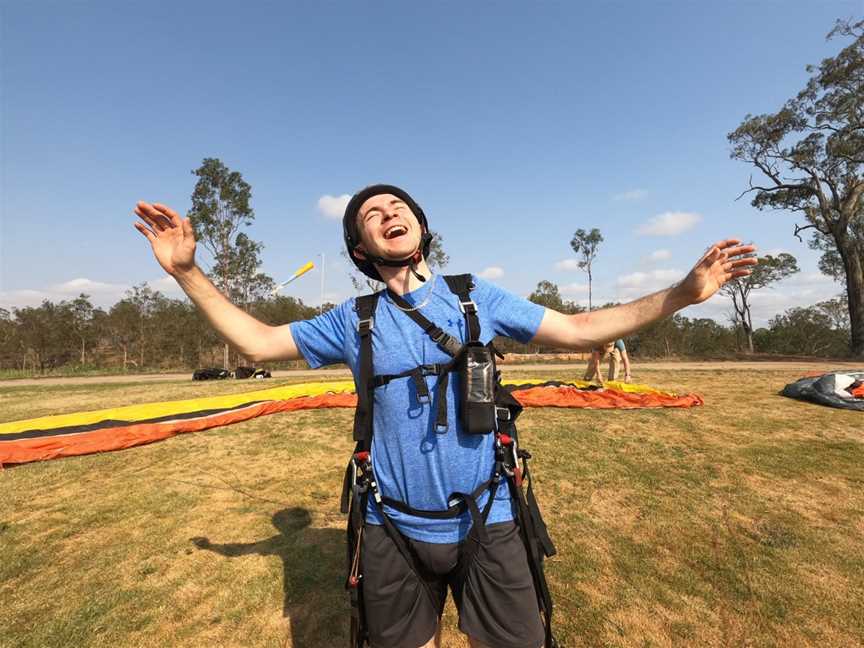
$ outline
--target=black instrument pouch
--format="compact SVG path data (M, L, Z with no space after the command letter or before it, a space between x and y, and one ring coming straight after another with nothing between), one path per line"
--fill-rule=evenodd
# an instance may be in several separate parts
M459 365L461 388L461 421L464 432L471 434L485 434L494 431L496 424L495 390L497 381L495 357L491 348L479 342L468 342L463 349L463 356Z

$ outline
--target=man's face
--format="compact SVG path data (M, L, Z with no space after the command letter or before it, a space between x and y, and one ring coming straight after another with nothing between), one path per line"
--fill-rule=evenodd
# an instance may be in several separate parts
M361 242L356 249L361 255L367 252L374 256L396 259L403 259L414 253L420 242L422 230L418 220L405 202L391 194L379 194L368 199L361 205L357 218Z

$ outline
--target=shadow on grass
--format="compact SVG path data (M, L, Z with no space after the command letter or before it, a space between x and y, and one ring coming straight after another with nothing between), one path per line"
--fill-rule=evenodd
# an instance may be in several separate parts
M283 617L289 620L291 631L291 647L296 648L315 648L347 642L347 611L340 586L344 578L344 533L335 529L310 529L311 515L307 508L280 509L272 515L272 523L278 532L271 537L247 543L214 543L204 536L190 539L199 549L212 551L226 557L233 558L255 555L280 557L283 567Z

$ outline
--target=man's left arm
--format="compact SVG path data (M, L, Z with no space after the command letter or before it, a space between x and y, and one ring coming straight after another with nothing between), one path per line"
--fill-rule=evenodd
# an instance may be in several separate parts
M655 321L669 316L687 306L700 303L708 299L730 280L750 274L750 266L756 265L755 246L742 244L737 239L728 239L712 245L682 281L671 287L646 296L629 303L590 312L566 315L547 308L537 331L530 343L562 347L578 350L588 350L610 340L624 337Z

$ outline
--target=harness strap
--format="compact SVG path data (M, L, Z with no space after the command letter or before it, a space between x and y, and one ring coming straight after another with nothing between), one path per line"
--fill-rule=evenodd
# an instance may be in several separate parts
M451 370L453 365L450 361L449 363L439 363L419 365L413 369L407 370L397 374L380 374L373 377L372 386L375 388L389 384L392 380L407 377L413 377L416 372L423 376L441 375Z
M444 278L451 291L457 295L460 301L460 309L465 315L467 338L468 342L475 342L479 341L481 329L476 306L470 296L470 292L474 289L473 279L470 274L462 274L460 275L445 275Z
M367 450L371 445L373 419L372 414L373 401L372 394L373 367L372 352L372 332L374 325L374 315L381 292L361 296L356 299L356 308L358 315L359 355L358 365L359 375L355 382L355 386L358 402L355 412L353 436L355 441L363 442Z
M517 504L517 516L520 532L528 554L529 569L532 575L539 605L544 618L545 637L544 644L545 648L554 648L557 644L552 632L553 603L544 574L543 562L545 547L542 554L538 544L538 530L535 521L535 513L527 501L522 488L517 485L515 478L509 478L509 482L512 494ZM527 457L523 457L526 478L529 476L527 461ZM545 555L552 555L556 552L547 533L546 537L553 553ZM536 516L539 517L539 509L536 509ZM536 507L536 499L533 506ZM545 523L543 529L545 533ZM529 492L531 487L529 483Z
M456 503L449 505L447 509L441 510L426 510L413 508L403 502L387 497L382 497L382 503L400 512L410 515L430 519L451 519L459 516L467 510L471 511L471 505L468 500L473 501L476 509L476 501L482 494L486 490L492 486L495 479L494 477L479 485L471 494L454 493L448 498L448 502L456 500Z
M445 352L452 357L456 357L460 353L462 345L458 340L444 331L425 317L417 310L412 307L402 296L398 295L388 288L387 291L388 297L411 319Z

